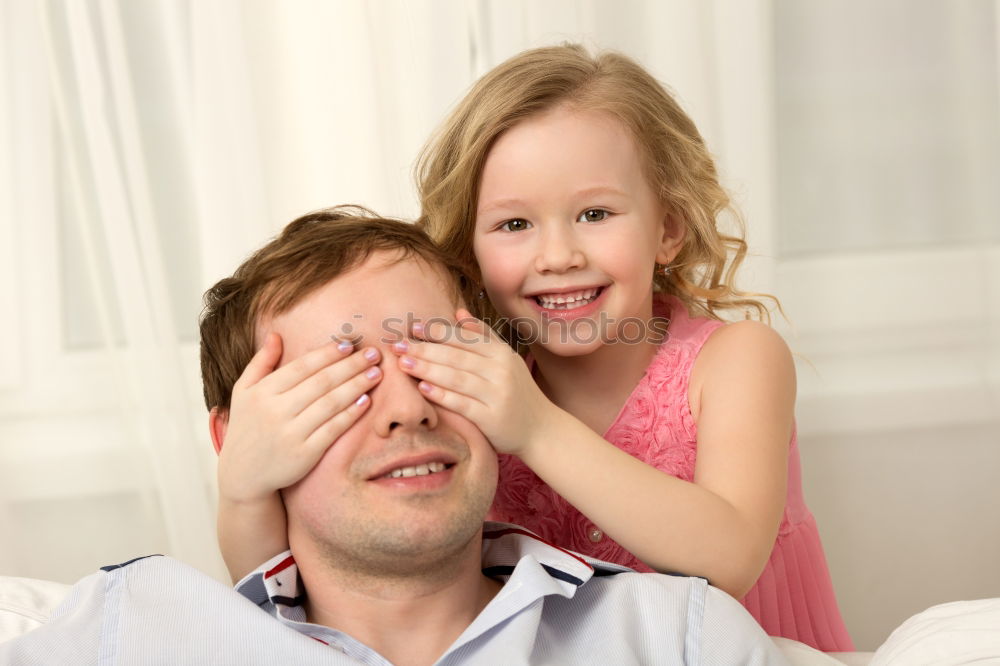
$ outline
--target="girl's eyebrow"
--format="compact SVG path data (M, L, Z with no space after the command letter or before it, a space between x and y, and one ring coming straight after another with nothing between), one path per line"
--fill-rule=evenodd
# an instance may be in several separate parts
M606 195L621 196L627 196L625 192L615 187L602 185L603 186L596 186L583 189L576 192L576 196L582 197Z
M611 185L598 185L579 190L574 193L574 197L587 197L607 195L624 197L628 195L625 192ZM479 208L477 213L482 214L490 212L496 209L515 209L525 206L524 200L512 197L489 201L486 205Z
M525 203L521 200L516 198L504 198L489 202L488 205L479 207L477 213L482 214L497 209L514 208L523 207Z

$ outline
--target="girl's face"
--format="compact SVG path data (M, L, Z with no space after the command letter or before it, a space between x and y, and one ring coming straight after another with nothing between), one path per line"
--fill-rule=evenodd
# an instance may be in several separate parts
M521 334L550 351L565 356L588 354L608 341L635 339L637 327L649 321L652 313L652 279L655 262L670 263L681 247L683 228L673 223L643 174L639 150L625 127L609 114L559 107L521 122L499 137L487 156L480 183L474 249L488 295L500 314L516 323Z

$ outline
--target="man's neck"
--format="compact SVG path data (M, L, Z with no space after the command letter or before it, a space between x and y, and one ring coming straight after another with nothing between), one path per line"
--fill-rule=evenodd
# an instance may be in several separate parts
M481 541L477 539L470 544L470 550L451 562L440 564L421 575L389 575L384 570L376 573L336 570L326 564L322 568L306 566L308 574L299 566L308 597L305 607L308 621L341 631L376 651L397 666L421 666L433 664L474 620L501 588L502 584L483 575L481 569Z

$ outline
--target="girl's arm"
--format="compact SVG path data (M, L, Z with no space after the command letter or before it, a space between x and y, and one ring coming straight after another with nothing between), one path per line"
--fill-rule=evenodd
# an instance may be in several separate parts
M653 468L613 446L566 412L541 423L519 456L533 471L616 541L654 569L700 575L739 599L753 586L772 551L786 498L788 448L792 430L795 387L794 365L784 342L772 329L755 322L741 322L720 328L705 344L694 366L693 414L698 426L697 459L693 484Z
M217 530L221 553L234 585L266 561L289 548L287 533L287 521L284 506L279 493L275 491L269 497L253 503L242 502L220 496L217 521Z
M683 481L649 466L612 445L573 416L553 405L536 386L520 359L479 327L483 341L465 345L453 334L445 345L414 344L408 354L418 362L409 372L426 380L425 393L433 400L472 419L500 451L517 455L541 478L616 541L654 569L701 576L740 599L756 581L771 552L784 505L787 479L787 454L792 425L795 386L794 367L786 345L774 331L757 322L741 322L720 328L709 338L696 361L692 376L692 411L698 424L698 454L694 483Z
M282 350L280 336L271 333L234 386L230 411L213 409L210 414L210 432L219 457L218 474L219 488L218 535L223 558L235 583L268 559L288 549L287 520L279 489L290 487L308 474L330 446L360 417L371 403L366 394L381 378L378 350L372 347L354 353L349 343L323 345L278 368Z

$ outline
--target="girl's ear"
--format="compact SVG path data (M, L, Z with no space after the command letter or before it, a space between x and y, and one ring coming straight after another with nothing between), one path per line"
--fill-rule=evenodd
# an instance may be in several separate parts
M213 407L210 411L209 416L209 428L213 446L218 455L221 451L228 425L228 410Z
M662 225L662 232L656 257L656 262L662 265L669 265L680 251L684 244L686 229L683 219L677 214L668 212L664 214Z

